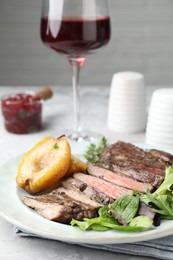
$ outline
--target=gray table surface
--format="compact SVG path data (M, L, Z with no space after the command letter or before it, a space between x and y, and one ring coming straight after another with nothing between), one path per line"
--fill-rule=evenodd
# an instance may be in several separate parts
M57 241L52 241L44 239L26 237L26 238L14 236L12 225L2 218L0 216L0 259L5 260L16 260L20 259L25 260L45 260L64 259L68 260L77 259L83 260L96 259L114 259L125 260L123 259L134 260L139 259L144 260L148 260L153 258L126 255L85 248L77 245L71 245ZM53 98L44 103L43 118L43 129L38 133L26 135L18 135L7 133L3 125L3 120L0 112L0 165L13 157L24 152L44 136L63 132L63 129L72 128L73 121L72 106L72 89L70 88L52 87L54 94ZM145 139L145 134L141 133L128 135L122 135L114 133L108 131L106 126L107 122L107 110L109 95L109 87L81 87L81 121L83 128L88 129L92 131L101 133L108 137L109 141L112 142L121 139L126 141L143 143ZM40 87L15 87L15 91L19 92L21 91L28 90L37 91ZM14 91L14 87L0 87L0 96L10 91ZM151 96L151 92L154 88L150 88L148 92L148 100Z

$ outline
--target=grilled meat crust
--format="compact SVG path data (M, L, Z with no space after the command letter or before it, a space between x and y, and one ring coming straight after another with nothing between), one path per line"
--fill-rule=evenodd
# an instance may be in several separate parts
M173 155L163 151L160 151L155 149L151 149L146 152L149 154L153 154L151 155L158 159L159 162L163 162L167 165L171 165L172 167L173 163Z
M116 173L126 175L132 177L133 179L151 184L155 188L159 187L163 181L165 173L165 167L172 164L173 160L173 156L169 154L160 151L154 150L144 151L144 150L133 145L125 142L120 141L116 143L111 145L104 149L104 150L100 156L100 161L96 165L102 168L107 169Z
M134 145L129 143L121 142L123 141L118 141L118 142L107 147L103 151L100 156L100 160L98 161L104 161L112 159L112 161L119 162L119 164L128 166L132 163L135 163L136 165L141 164L147 167L152 167L150 166L160 169L165 169L165 165L172 165L173 163L173 155L170 154L165 152L153 149L149 150L145 150Z

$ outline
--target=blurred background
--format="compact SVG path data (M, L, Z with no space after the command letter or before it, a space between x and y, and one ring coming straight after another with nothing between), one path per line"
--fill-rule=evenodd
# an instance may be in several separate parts
M173 86L173 0L109 0L112 25L112 36L111 41L108 46L97 53L88 58L84 67L81 72L81 85L110 86L112 76L115 72L128 70L144 73L146 84L150 86ZM67 86L71 85L71 73L69 65L66 58L57 54L42 44L39 34L39 29L41 9L41 0L0 0L0 85L18 86L23 85L54 85Z

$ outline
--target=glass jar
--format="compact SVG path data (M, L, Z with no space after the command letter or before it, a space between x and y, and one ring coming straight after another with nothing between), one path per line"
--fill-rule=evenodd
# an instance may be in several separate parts
M35 95L26 93L20 93L14 94L16 93L12 94L11 94L3 96L1 100L1 104L2 112L4 119L4 124L7 131L12 133L19 134L24 134L29 133L36 132L41 129L42 118L42 106L43 100L39 97Z

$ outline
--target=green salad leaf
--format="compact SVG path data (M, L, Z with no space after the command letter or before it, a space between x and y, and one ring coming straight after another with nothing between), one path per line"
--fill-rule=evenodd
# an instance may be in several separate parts
M127 225L135 216L138 210L139 206L139 197L128 195L124 195L115 200L115 202L110 205L108 210L109 214L119 221L121 223Z
M159 187L153 194L153 195L156 194L154 195L158 194L159 195L164 194L168 194L168 193L172 195L173 194L173 190L171 189L173 184L173 168L170 166L166 168L165 174L165 178L163 182Z
M161 218L168 219L173 219L173 192L172 188L173 184L173 169L170 165L170 167L167 167L165 173L165 178L163 182L160 186L155 192L151 193L148 191L147 190L146 194L140 196L141 201L145 202L145 203L154 205L155 207L153 210L161 215Z
M133 218L129 224L129 226L135 227L135 226L139 227L137 226L142 226L144 228L150 228L152 226L153 222L154 221L150 218L146 216L138 216L134 218Z

